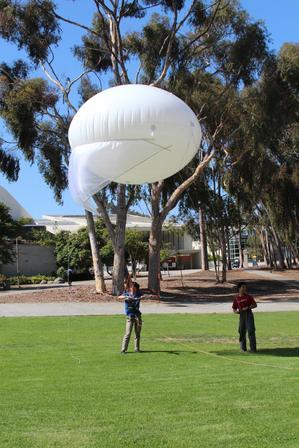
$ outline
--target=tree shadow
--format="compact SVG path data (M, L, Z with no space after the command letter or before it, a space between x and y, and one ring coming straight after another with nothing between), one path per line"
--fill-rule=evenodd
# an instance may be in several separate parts
M276 348L272 348L258 349L257 353L255 354L261 356L265 356L269 355L271 356L288 357L299 357L299 347L289 347L291 348L283 347L278 347ZM211 352L218 355L223 356L237 356L241 354L246 356L247 354L251 355L251 352L242 353L238 350L221 350L223 351L219 351Z
M192 278L185 279L185 285L178 285L178 279L172 279L165 282L166 290L163 290L163 283L162 286L161 297L159 301L169 304L189 304L196 303L200 304L219 303L232 303L237 291L237 283L243 281L248 285L249 293L253 295L256 299L265 302L274 300L278 302L288 302L299 303L299 281L286 279L285 281L273 279L263 279L258 278L250 279L247 278L235 280L230 280L225 284L212 284L212 279Z

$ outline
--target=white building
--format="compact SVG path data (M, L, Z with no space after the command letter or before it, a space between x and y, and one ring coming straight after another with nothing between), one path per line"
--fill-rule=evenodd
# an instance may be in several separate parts
M162 240L171 251L171 255L165 263L170 267L178 267L190 269L200 267L200 243L197 241L193 241L192 237L184 230L182 225L166 221L163 227ZM30 226L46 228L48 232L55 234L60 231L66 231L75 232L87 225L85 215L44 215L39 219L34 219L16 200L9 192L0 186L0 201L9 207L13 219L24 217L32 219ZM127 228L149 233L151 225L151 218L147 216L142 216L131 213L127 214ZM111 213L110 218L113 224L116 224L116 215ZM29 254L26 258L26 265L28 269L31 263ZM40 266L41 272L37 273L44 273L44 269ZM51 265L53 265L53 257L51 254ZM11 265L9 269L13 271L15 268ZM44 253L41 259L45 258Z
M10 214L14 220L16 220L23 217L23 218L27 218L32 219L32 217L10 193L4 188L0 186L0 203L2 203L6 205L10 210Z
M3 265L0 262L0 273L7 275L17 275L18 273L23 275L50 274L55 273L57 268L54 253L54 248L43 246L37 244L20 241L12 241L12 246L15 253L15 257L13 262ZM21 218L29 218L35 226L34 220L30 214L22 206L7 190L0 186L0 203L4 204L9 208L10 214L15 221Z
M184 230L182 225L168 222L166 221L163 227L162 240L170 249L172 253L168 260L169 267L180 267L188 269L196 268L200 268L200 243L193 240L191 236ZM44 215L41 219L34 219L36 225L44 227L50 232L54 234L60 231L66 231L75 232L87 226L85 215ZM147 216L142 216L129 213L127 216L127 228L149 233L151 226L151 218ZM111 213L110 217L112 224L116 224L116 215Z

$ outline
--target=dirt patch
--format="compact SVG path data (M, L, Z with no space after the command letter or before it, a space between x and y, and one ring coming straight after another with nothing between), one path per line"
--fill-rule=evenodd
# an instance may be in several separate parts
M169 277L164 274L161 284L161 299L155 297L146 289L147 283L147 278L139 278L138 280L143 291L145 300L156 301L160 301L166 303L215 303L232 302L236 292L236 284L240 281L246 281L250 293L259 301L277 300L282 301L299 301L299 271L289 271L282 273L273 274L273 278L266 276L261 276L259 272L248 272L241 270L235 270L228 273L228 282L224 284L215 284L215 272L197 272L188 276L176 277ZM102 302L116 302L121 300L111 295L111 290L108 288L107 294L101 295L96 293L93 285L75 285L71 287L63 286L49 287L29 288L23 292L19 292L7 294L0 292L0 303L12 303L65 302L69 301L74 302L87 302L91 303Z

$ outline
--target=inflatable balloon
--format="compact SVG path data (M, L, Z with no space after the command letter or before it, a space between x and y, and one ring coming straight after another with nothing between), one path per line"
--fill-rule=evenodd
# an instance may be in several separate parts
M130 184L150 183L164 179L174 174L183 168L194 156L199 148L201 137L200 125L193 111L181 100L174 95L162 89L144 85L124 85L105 90L97 94L90 99L81 107L72 120L69 130L69 141L72 149L69 167L69 185L72 197L87 209L92 209L90 197L112 181L119 183Z

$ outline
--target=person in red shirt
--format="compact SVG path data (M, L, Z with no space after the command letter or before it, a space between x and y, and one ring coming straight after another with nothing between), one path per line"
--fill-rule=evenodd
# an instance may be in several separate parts
M232 307L234 312L240 315L239 324L239 334L240 348L243 352L247 351L246 337L246 333L248 333L249 340L250 344L250 352L256 352L256 343L255 328L254 317L251 309L258 307L254 299L251 295L247 294L247 286L245 282L241 282L237 285L238 289L238 294L234 299Z

